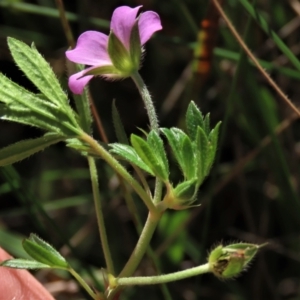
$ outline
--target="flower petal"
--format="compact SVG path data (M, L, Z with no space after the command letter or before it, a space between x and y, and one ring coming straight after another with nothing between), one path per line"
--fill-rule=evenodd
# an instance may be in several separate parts
M123 6L116 8L113 13L111 21L111 29L113 32L115 34L128 50L129 50L130 40L131 31L136 19L136 16L141 6L135 7L136 8L131 8L127 6Z
M69 81L68 84L71 91L75 94L82 94L84 88L88 83L88 82L95 76L91 75L84 76L85 73L90 70L94 68L95 67L91 67L77 73L76 73L69 77Z
M66 55L69 60L76 63L93 66L96 65L100 65L111 64L109 56L107 52L108 36L102 33L95 31L86 31L79 36L75 49L66 51Z
M152 11L146 11L140 15L139 21L138 26L139 24L139 29L140 35L141 45L144 45L151 37L155 32L161 30L162 28L161 22L160 18L158 14Z

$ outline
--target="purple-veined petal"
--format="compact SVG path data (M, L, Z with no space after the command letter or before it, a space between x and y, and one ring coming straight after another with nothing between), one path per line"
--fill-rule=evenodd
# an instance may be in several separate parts
M95 76L91 75L84 76L85 73L95 67L91 67L84 70L74 74L71 76L69 78L68 84L71 91L75 94L82 94L84 88L88 83L88 82Z
M152 11L146 11L140 15L139 21L138 26L139 24L139 29L140 35L141 45L144 45L151 37L155 32L161 30L162 28L161 22L160 18L158 14Z
M116 8L113 13L111 21L111 26L110 24L111 29L114 33L128 50L129 50L130 38L132 28L134 25L136 18L138 12L141 6L135 7L136 8L131 8L127 6L123 6Z
M102 33L95 31L86 31L79 36L76 46L73 50L66 51L66 55L69 60L76 63L93 66L98 65L106 65L111 63L109 56L107 52L108 36Z

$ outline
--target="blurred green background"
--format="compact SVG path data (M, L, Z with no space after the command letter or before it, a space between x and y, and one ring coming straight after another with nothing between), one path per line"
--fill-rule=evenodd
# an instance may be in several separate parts
M136 6L143 5L143 10L154 10L160 15L163 27L147 44L141 73L153 97L162 127L184 126L183 119L188 102L193 99L205 114L210 112L213 125L223 120L218 157L211 173L199 191L198 201L202 206L179 212L169 211L165 213L151 244L160 264L160 272L166 273L205 263L209 249L221 242L243 241L260 244L268 241L269 245L260 252L248 271L235 280L220 281L209 274L168 284L163 287L157 286L130 288L123 293L122 299L248 300L271 299L300 300L300 202L299 198L300 170L299 122L295 114L274 91L259 72L247 58L225 23L212 8L209 0L142 0L138 1L96 0L66 0L64 3L75 39L85 30L95 30L108 33L111 14L116 7L122 5ZM62 144L58 144L16 165L0 169L0 245L15 256L24 256L21 246L21 239L33 231L60 250L82 274L86 275L92 286L99 287L103 278L99 270L104 263L97 231L87 164L84 158ZM300 87L300 63L297 59L300 51L300 3L295 0L224 0L221 5L247 44L295 106L299 105ZM68 46L54 0L34 0L30 1L0 0L0 71L21 85L34 91L34 88L14 64L7 48L6 37L11 36L30 44L34 43L49 62L67 91L67 81L65 52ZM127 208L115 174L102 161L98 161L101 193L109 238L116 267L120 270L134 247L138 236L131 216ZM143 104L133 83L128 79L117 82L108 82L98 78L90 83L93 98L110 142L116 141L111 119L111 105L114 98L127 133L139 133L138 128L148 129L148 123ZM57 299L88 299L67 274L59 272L40 271L35 273ZM40 136L41 132L33 128L1 121L0 146L2 147L22 139ZM136 274L151 275L155 273L151 260L145 257ZM203 59L194 59L206 49L212 62L208 72L204 72ZM145 221L146 211L140 199L135 200L141 219ZM199 31L204 19L213 22L207 31ZM174 182L181 179L177 166L172 164ZM100 136L95 129L95 138ZM192 70L196 64L198 72ZM151 185L154 179L148 178Z

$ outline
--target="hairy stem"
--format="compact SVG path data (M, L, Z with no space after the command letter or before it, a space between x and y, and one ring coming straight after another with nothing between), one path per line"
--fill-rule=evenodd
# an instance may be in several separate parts
M187 278L199 275L210 272L209 263L202 265L181 271L180 271L173 273L155 276L136 277L120 278L116 278L116 284L119 285L123 286L128 285L143 285L160 284L170 282Z
M157 131L155 132L159 133L159 125L155 108L150 94L142 78L138 72L134 72L131 77L135 83L139 91L145 106L148 116L150 124L151 129ZM161 201L163 183L160 179L156 178L155 189L153 201L155 204Z
M152 212L154 215L157 213L157 209L152 202L151 198L149 196L140 185L126 170L111 154L107 151L95 140L92 137L85 133L81 133L79 137L81 140L85 142L101 157L132 187L144 202L147 207L151 213Z
M153 102L149 92L143 80L138 72L134 72L131 77L135 83L138 89L144 103L148 116L150 124L151 129L152 129L158 132L159 128L159 126L157 116Z
M128 261L118 276L119 277L127 277L132 275L138 266L144 255L149 247L150 241L156 228L161 216L160 214L154 216L149 213L148 216L147 220L143 229L141 233L138 241L135 248L132 253ZM112 290L108 297L108 300L114 299L114 295L121 289L117 287L116 289Z
M97 296L93 291L87 284L83 279L74 269L70 268L69 271L80 284L87 292L92 298L96 300L97 298Z

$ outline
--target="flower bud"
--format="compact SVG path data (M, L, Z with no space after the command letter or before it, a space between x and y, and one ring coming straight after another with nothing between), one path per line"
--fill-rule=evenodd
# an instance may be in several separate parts
M192 179L194 180L185 181L179 184L174 188L170 185L167 186L167 192L165 197L164 198L163 203L165 207L170 209L179 210L185 209L191 207L194 202L196 201L196 197L195 197L197 190L197 179Z
M232 278L238 276L242 271L246 270L249 263L257 253L258 249L266 244L260 245L244 243L238 243L236 244L231 244L226 246L220 245L213 249L209 255L208 260L210 271L216 276L223 279Z

